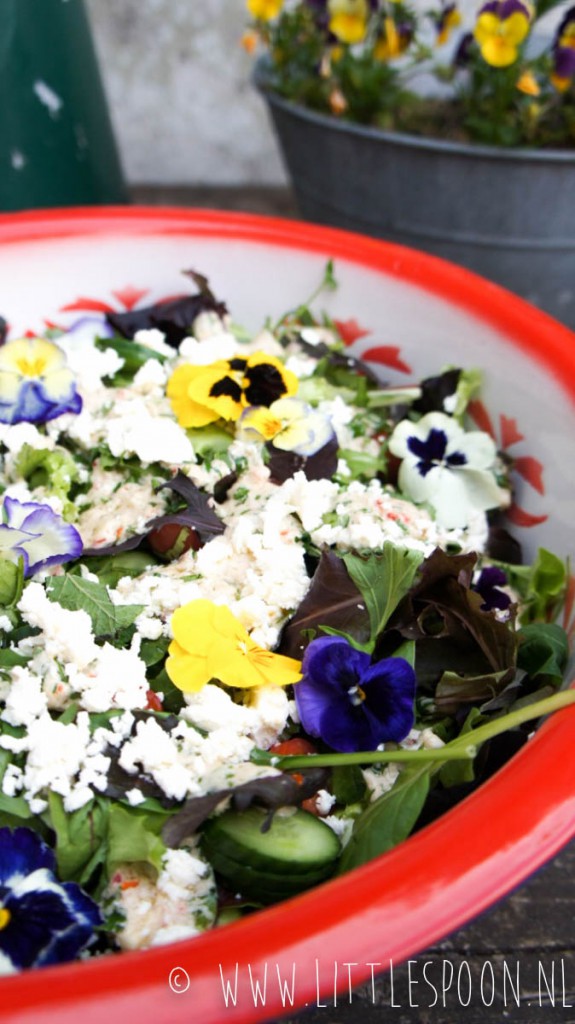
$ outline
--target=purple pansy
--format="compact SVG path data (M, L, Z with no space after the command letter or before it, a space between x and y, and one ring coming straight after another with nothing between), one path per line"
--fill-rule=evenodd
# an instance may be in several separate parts
M505 586L508 582L506 573L501 569L493 565L482 570L477 579L473 584L472 589L478 593L483 599L482 610L506 610L511 604L511 597L505 592L498 588Z
M55 874L55 858L53 852L36 833L26 828L11 829L0 827L0 974L10 974L26 968L71 961L91 941L96 927L102 923L101 911L75 882L60 883Z
M80 535L76 529L53 511L49 505L30 502L23 503L6 495L2 508L2 523L0 527L0 557L15 562L23 558L25 575L29 576L41 569L75 559L82 554L83 546Z
M575 75L575 7L571 7L566 13L558 27L553 47L553 58L554 62L552 80L560 91L567 89Z
M354 648L344 637L322 637L312 641L307 648L302 663L302 679L295 687L296 702L301 722L308 735L320 738L335 751L347 753L362 750L375 750L382 742L399 742L407 736L414 723L415 672L404 658L387 658L373 664L369 655Z

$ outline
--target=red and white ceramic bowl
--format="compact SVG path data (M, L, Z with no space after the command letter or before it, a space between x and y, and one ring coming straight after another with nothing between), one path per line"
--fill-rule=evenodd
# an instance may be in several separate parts
M334 259L338 289L322 295L317 305L343 324L353 352L377 364L386 380L407 383L452 364L484 369L483 403L473 405L473 416L515 459L516 498L509 519L529 558L542 543L562 555L575 554L575 335L506 291L452 265L407 249L331 229L240 214L175 210L123 208L36 212L0 216L0 314L9 322L11 338L51 323L66 325L79 318L148 303L188 290L180 271L192 268L206 275L216 295L226 301L236 321L252 328L300 303L321 280L327 259ZM354 985L421 950L458 927L520 883L575 834L575 759L571 756L575 711L568 709L552 718L509 764L470 798L396 849L348 875L252 917L179 944L33 972L0 981L0 1019L26 1024L119 1020L124 1012L143 1024L266 1020L333 996L335 967L343 989L348 989L348 962L352 962ZM254 1005L253 980L263 978L267 965L268 981L265 1005ZM293 983L294 1005L283 995L277 978Z

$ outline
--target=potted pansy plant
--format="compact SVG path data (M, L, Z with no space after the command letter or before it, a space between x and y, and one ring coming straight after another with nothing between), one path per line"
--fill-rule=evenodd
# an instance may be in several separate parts
M251 19L243 41L248 50L263 54L256 67L256 83L267 100L301 212L308 219L360 231L419 248L462 264L519 293L570 325L575 325L575 291L571 282L575 247L575 207L571 200L575 175L575 7L549 0L483 0L467 26L455 2L440 0L436 9L424 11L406 0L246 0Z

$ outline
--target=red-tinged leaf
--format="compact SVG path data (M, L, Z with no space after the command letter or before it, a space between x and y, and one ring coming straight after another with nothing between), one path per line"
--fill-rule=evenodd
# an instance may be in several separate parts
M120 290L112 291L112 295L119 301L126 310L132 310L136 304L148 294L149 289L137 289L131 286L127 286Z
M336 471L338 462L338 442L335 436L313 455L305 456L276 448L270 441L266 446L269 456L268 464L271 481L277 484L281 484L295 475L299 471L303 471L307 480L331 479Z
M464 676L477 676L493 672L505 672L514 668L517 643L516 635L509 623L498 621L493 614L482 610L483 598L470 588L476 558L474 554L450 555L437 548L422 564L419 571L419 580L391 617L388 624L390 629L399 631L404 638L415 640L416 646L415 664L418 680L432 683L435 675L438 680L445 671L452 671ZM376 656L381 654L376 646Z
M524 440L524 436L520 433L515 419L507 417L501 413L500 418L501 444L502 449L505 450L512 445Z
M548 514L539 515L539 516L529 513L514 503L507 511L507 517L516 527L530 528L542 524L548 520Z
M210 294L201 292L192 296L181 296L173 300L161 302L120 313L111 312L107 314L107 321L114 330L124 337L132 339L138 330L156 328L164 333L166 342L174 347L178 347L181 341L190 334L194 321L199 314L205 311L212 311L222 317L226 314L227 308L224 303L219 302Z
M67 328L61 325L56 323L52 320L44 319L44 324L48 330L56 330L66 332Z
M367 336L372 332L368 329L361 327L355 319L349 319L345 321L339 320L334 320L335 325L341 338L346 345L351 345L357 340Z
M75 302L60 307L60 312L85 311L91 311L107 313L111 313L114 311L111 305L102 301L80 296Z
M224 799L229 798L231 806L238 811L244 811L254 804L265 807L272 812L278 808L288 806L297 806L325 786L329 776L329 771L321 768L309 768L297 773L297 777L287 773L262 777L202 796L188 799L179 811L171 816L163 827L162 836L167 846L176 847L185 839L196 832Z
M473 399L468 403L467 410L468 414L478 427L495 439L496 436L492 421L482 401L478 399Z
M514 464L515 469L523 479L524 479L539 493L543 495L545 493L545 489L542 477L543 471L543 467L540 461L532 457L526 456L515 459Z
M409 374L413 371L410 366L400 356L400 348L397 346L375 346L368 349L362 353L362 360L369 362L374 362L378 364L383 365L402 373Z
M192 481L179 471L174 478L162 485L161 489L166 487L182 498L186 506L178 511L158 516L146 522L144 532L130 537L124 542L117 544L105 542L84 550L84 556L107 556L135 549L149 539L151 533L156 533L164 528L174 526L188 530L199 538L201 544L207 543L214 537L224 532L225 526L212 508L210 496L199 489ZM189 546L194 546L196 541L192 541Z
M342 559L330 551L323 551L308 593L284 628L279 648L280 653L299 659L312 638L309 631L318 631L321 626L326 626L352 636L360 644L368 643L370 636L370 624L369 613L360 591L352 580Z

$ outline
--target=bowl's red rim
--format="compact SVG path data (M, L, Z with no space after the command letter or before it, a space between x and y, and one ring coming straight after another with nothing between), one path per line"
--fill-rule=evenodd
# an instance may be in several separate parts
M346 962L353 961L353 984L370 979L374 959L383 969L421 951L508 893L575 835L575 762L571 755L575 709L555 715L514 759L481 789L441 819L374 862L301 897L230 926L177 945L30 973L1 981L0 1018L13 1021L56 1024L82 1016L84 1024L99 1024L107 1012L116 1020L123 1009L139 1015L140 1023L188 1021L192 1013L206 1024L222 1021L249 1022L274 1018L292 1008L282 1004L277 986L269 991L265 1006L254 1007L246 965L262 977L264 966L286 978L297 968L297 1008L333 993L334 964L340 965L338 986L348 988ZM328 228L248 214L139 207L52 210L0 215L0 244L7 244L76 236L127 234L177 234L239 240L321 253L399 277L433 293L498 329L513 344L551 371L571 398L575 398L575 337L568 329L499 287L442 260L395 245ZM237 1006L224 1006L219 970L233 978L236 963L240 964ZM184 967L190 979L189 990L176 995L167 984L171 970ZM314 962L318 960L320 982L318 991Z

